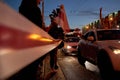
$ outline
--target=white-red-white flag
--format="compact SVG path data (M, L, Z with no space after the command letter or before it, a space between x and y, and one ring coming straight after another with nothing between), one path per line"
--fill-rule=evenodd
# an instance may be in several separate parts
M0 80L5 80L12 76L16 73L23 69L23 68L27 66L41 57L46 54L50 51L55 48L60 44L61 40L56 40L52 38L49 34L40 28L36 25L34 24L23 16L12 9L4 3L0 1Z

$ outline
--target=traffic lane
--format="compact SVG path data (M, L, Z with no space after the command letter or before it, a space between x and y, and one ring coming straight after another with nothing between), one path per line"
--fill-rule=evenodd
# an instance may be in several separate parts
M62 56L62 57L58 59L58 62L62 70L64 75L65 75L66 80L102 80L100 76L99 71L97 67L93 65L88 62L85 63L86 67L86 68L79 64L77 58L74 56Z

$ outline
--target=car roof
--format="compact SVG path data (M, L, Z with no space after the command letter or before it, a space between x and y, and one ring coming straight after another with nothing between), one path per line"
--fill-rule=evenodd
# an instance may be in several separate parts
M100 31L111 30L120 30L120 29L92 29L88 31L85 33L93 31L95 32L96 31Z

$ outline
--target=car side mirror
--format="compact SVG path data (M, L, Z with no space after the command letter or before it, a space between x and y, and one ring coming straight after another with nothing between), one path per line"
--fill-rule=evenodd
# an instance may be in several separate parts
M94 37L93 36L89 36L87 39L87 40L92 41L94 41Z

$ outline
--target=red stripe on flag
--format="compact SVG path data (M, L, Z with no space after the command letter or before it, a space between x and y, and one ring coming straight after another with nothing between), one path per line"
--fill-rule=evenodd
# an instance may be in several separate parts
M49 39L40 37L42 35L33 34L26 32L11 28L7 27L3 25L0 25L0 48L10 48L19 49L28 48L35 47L39 46L46 45L53 43L53 41ZM29 36L33 35L33 38Z

